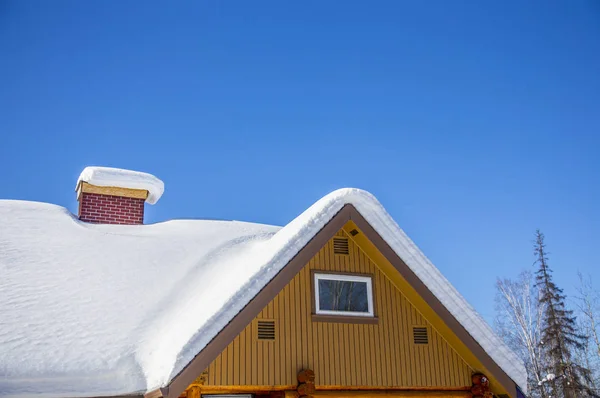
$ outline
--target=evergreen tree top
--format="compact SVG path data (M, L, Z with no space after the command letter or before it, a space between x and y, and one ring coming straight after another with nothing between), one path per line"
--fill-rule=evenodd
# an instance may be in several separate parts
M575 351L583 348L585 337L577 332L576 318L571 310L567 310L566 297L561 289L554 283L551 270L548 263L548 255L544 241L544 234L537 229L534 250L538 267L536 274L536 285L540 291L539 304L544 310L542 337L543 348L549 360L547 366L547 374L557 376L547 380L554 397L574 398L579 397L600 397L590 387L590 371L574 361Z

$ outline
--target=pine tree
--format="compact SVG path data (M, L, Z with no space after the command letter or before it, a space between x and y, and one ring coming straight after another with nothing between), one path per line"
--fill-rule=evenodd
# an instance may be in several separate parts
M585 337L577 333L576 318L571 310L566 309L566 297L561 289L553 282L551 269L549 268L543 233L537 230L534 251L539 268L536 272L536 285L541 293L539 300L545 309L544 316L544 323L542 331L542 340L543 348L548 359L547 372L544 382L548 383L553 397L559 398L594 397L600 397L589 387L591 383L591 374L589 370L576 362L574 353L583 348Z

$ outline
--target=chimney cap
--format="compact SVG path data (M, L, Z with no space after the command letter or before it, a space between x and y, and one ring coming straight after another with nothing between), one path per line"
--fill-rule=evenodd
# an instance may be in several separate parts
M88 166L81 173L77 181L76 190L82 182L97 186L147 190L148 194L146 202L150 204L155 204L160 198L164 191L164 185L163 181L148 173L110 167Z

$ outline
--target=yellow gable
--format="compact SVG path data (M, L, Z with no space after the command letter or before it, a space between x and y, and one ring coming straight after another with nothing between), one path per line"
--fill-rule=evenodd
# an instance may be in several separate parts
M349 221L295 276L258 315L221 353L192 385L200 387L201 393L289 391L297 389L297 373L304 369L312 369L315 374L316 395L329 394L333 391L418 391L427 392L427 396L466 397L471 386L471 378L474 373L487 370L409 284L364 235L353 222ZM372 282L374 318L322 316L315 313L314 272L369 276ZM492 378L492 386L496 393L505 393Z

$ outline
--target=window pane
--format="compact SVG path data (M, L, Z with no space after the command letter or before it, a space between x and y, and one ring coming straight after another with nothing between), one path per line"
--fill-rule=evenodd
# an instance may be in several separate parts
M368 313L368 302L367 283L365 282L319 279L318 283L319 287L319 310L344 311L361 312Z

